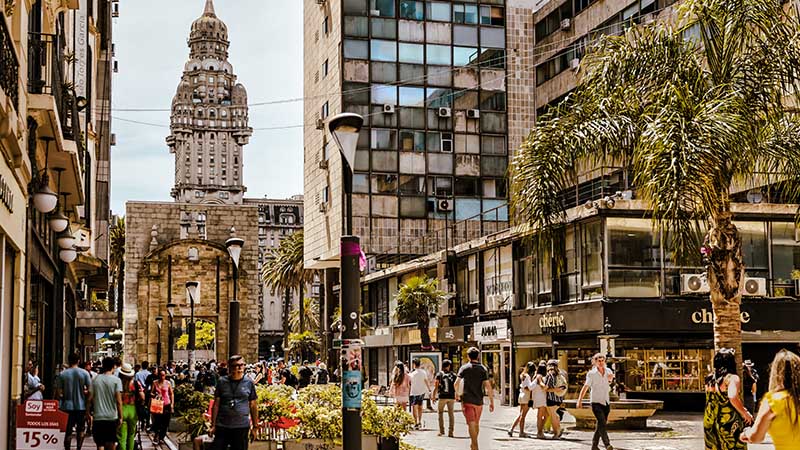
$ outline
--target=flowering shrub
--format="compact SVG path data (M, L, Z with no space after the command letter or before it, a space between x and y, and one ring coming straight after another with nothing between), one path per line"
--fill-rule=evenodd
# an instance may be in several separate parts
M293 388L283 385L257 385L256 387L259 418L259 422L275 423L284 418L290 417L296 411L295 402L291 399L294 392Z

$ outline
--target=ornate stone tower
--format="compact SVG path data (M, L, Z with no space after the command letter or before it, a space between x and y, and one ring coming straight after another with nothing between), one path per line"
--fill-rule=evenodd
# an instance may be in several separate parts
M232 66L228 61L228 49L229 45L227 27L215 14L213 0L206 0L205 8L202 16L193 22L188 42L190 49L190 57L172 103L171 134L166 138L171 152L175 154L175 183L170 195L178 202L190 203L242 204L245 188L242 181L243 146L247 144L252 131L248 124L247 94L243 85L236 82Z

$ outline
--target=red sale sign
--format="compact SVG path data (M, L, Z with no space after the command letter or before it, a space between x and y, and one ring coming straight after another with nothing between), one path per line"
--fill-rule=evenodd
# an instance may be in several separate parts
M67 415L58 409L58 401L46 400L42 401L27 401L23 404L17 406L16 417L16 450L59 450L64 448L62 433L66 431Z

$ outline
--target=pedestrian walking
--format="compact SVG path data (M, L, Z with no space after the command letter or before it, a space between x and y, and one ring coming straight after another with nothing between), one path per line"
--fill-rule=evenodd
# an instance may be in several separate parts
M767 432L771 437L776 450L797 450L800 446L800 357L796 354L784 349L777 353L770 368L769 391L765 393L753 426L742 433L741 440L748 443L759 443L763 441Z
M604 354L598 353L592 357L593 368L587 373L585 382L579 394L577 401L577 409L583 408L583 399L587 392L590 391L590 403L593 414L596 420L596 424L592 442L592 450L599 450L599 443L602 438L606 450L613 450L606 428L608 418L610 411L610 387L611 383L614 379L614 374L612 370L606 366L606 360Z
M752 414L756 414L757 385L759 378L758 374L751 360L745 360L743 364L742 378L743 394L743 401L746 409Z
M553 430L553 439L560 439L563 433L560 422L560 416L557 410L562 406L564 396L567 390L567 382L565 377L560 372L558 366L558 360L552 359L547 362L547 374L545 378L546 392L546 405Z
M149 362L145 360L141 364L141 369L135 373L134 379L144 389L145 395L145 401L139 405L138 416L141 425L141 429L145 430L149 430L150 426L149 408L151 387L148 383L151 378L151 373L149 369Z
M307 360L303 362L303 364L298 371L299 378L298 383L298 388L305 388L311 384L311 379L313 375L313 371L309 367L309 363Z
M753 417L745 408L741 398L741 382L737 373L737 367L733 349L723 348L714 355L713 366L714 371L706 380L706 401L704 417L704 432L705 446L707 450L744 450L748 447L739 439L745 425L752 425Z
M395 403L398 408L405 410L408 405L410 398L411 382L411 378L406 372L405 364L400 361L396 361L393 371L392 382L390 388L390 395L395 399Z
M88 372L78 366L79 358L77 352L68 356L69 368L62 371L57 378L56 387L56 398L60 400L59 408L68 415L66 432L64 438L65 450L69 450L74 428L76 435L77 450L81 450L85 436L86 418L86 412L88 404L91 399L91 378Z
M536 373L536 365L532 362L528 362L521 372L519 378L520 380L518 402L520 411L508 432L509 437L512 437L514 429L519 425L520 432L519 437L527 437L525 430L525 425L526 417L532 404L532 378Z
M537 426L537 438L541 439L545 439L544 430L545 421L548 415L546 392L547 387L544 380L547 374L546 362L542 360L536 367L536 371L531 383L531 406L536 410Z
M134 445L136 433L136 428L138 420L138 405L144 402L144 394L143 387L134 379L135 373L131 365L127 363L123 363L119 371L119 375L122 385L122 423L117 433L117 438L120 450L134 450Z
M233 355L228 362L230 374L220 379L215 393L214 405L212 409L211 427L208 435L215 437L212 446L215 450L248 450L248 438L258 421L258 411L256 389L252 381L244 377L245 362L241 355Z
M91 398L92 412L90 416L92 425L92 436L98 450L114 450L117 442L117 431L122 423L122 383L119 377L113 375L115 364L113 358L107 357L102 360L101 372L91 384Z
M494 396L492 384L489 380L488 371L479 361L480 351L474 347L470 347L467 353L469 362L461 366L458 373L456 390L457 398L462 404L462 411L465 417L468 427L471 442L470 450L479 450L478 438L480 422L483 406L483 397L488 395L490 404L490 412L494 412Z
M32 361L28 361L28 369L26 373L26 379L24 395L25 400L43 400L43 392L45 388L44 384L42 384L38 373L40 368Z
M452 372L452 362L446 358L442 363L442 370L436 374L432 396L432 400L437 403L438 414L439 436L444 436L444 410L447 409L449 422L448 429L448 437L454 437L454 428L455 422L454 415L455 393L455 383L457 378L456 374Z
M291 370L291 368L287 367L283 358L278 358L278 371L280 383L297 389L298 385L298 379Z
M413 370L410 374L411 386L409 399L411 406L416 428L419 429L422 425L423 403L425 398L431 391L428 372L421 368L421 361L416 358L412 362Z
M153 382L151 397L152 400L159 400L161 403L161 413L153 412L153 431L156 436L157 444L163 444L168 429L174 402L173 388L171 383L167 378L167 373L165 369L156 369L157 380Z

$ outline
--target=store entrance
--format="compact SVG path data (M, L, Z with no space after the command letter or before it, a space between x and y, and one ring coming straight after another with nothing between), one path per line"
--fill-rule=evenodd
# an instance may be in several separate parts
M494 346L486 348L482 351L482 363L486 366L489 373L489 379L492 385L496 404L509 405L512 397L513 385L514 378L512 373L511 358L511 346Z

